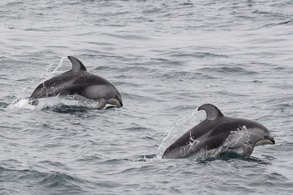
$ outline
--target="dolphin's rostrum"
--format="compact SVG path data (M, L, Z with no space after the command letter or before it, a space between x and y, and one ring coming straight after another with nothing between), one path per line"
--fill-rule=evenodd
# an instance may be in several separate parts
M56 96L58 95L63 96L71 95L77 99L88 99L97 100L99 103L98 109L104 108L106 104L110 104L115 105L119 107L123 107L121 95L114 85L107 80L99 76L89 73L81 61L74 57L68 55L68 57L72 64L72 69L60 75L54 77L40 84L34 91L30 97L30 101L33 105L37 105L39 101L37 100L40 98Z
M227 117L223 115L221 111L215 106L211 104L204 104L197 109L206 111L207 118L184 134L172 144L167 148L163 154L162 158L180 158L187 157L198 152L202 150L206 150L207 151L215 149L220 149L224 152L225 151L235 151L240 150L242 156L247 156L251 155L255 146L267 144L275 144L275 140L270 134L269 130L265 127L257 122L245 119Z

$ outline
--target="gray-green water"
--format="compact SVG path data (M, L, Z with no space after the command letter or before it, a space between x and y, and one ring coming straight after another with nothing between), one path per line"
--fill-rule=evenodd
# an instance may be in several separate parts
M247 1L237 0L215 1L208 0L190 1L96 1L78 0L56 1L44 0L40 1L2 0L0 4L0 153L0 194L207 194L293 194L293 78L293 4L291 0ZM205 118L205 113L194 111L203 103L211 103L217 105L225 115L255 120L266 126L275 138L277 144L257 147L250 158L241 158L228 154L215 159L160 159L164 149L182 134ZM108 79L120 90L125 107L100 110L93 109L93 105L82 105L78 102L56 98L47 99L40 106L33 108L24 101L39 83L72 68L66 55L72 55L80 59L89 71ZM15 100L22 100L14 105Z

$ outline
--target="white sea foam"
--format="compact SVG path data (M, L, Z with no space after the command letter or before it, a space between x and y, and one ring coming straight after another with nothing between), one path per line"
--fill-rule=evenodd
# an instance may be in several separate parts
M51 97L38 99L39 103L36 106L31 104L29 99L28 98L24 98L16 100L9 105L8 108L17 109L21 109L38 110L42 110L48 108L52 108L60 106L69 106L78 107L97 108L99 103L93 100L86 100L84 101L76 100L70 97L63 97L57 96L55 97Z

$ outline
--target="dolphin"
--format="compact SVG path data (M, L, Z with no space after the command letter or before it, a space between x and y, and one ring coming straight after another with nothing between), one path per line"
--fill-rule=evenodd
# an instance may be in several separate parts
M45 81L39 85L34 91L29 98L31 105L37 105L39 101L37 100L40 98L56 96L65 96L72 95L76 99L88 99L97 100L99 104L98 109L102 109L108 104L116 105L118 108L123 106L121 95L114 85L107 80L99 76L89 73L83 64L76 58L72 56L68 56L68 58L72 64L72 69L62 74Z
M204 104L197 109L206 111L206 119L188 131L167 148L163 154L162 158L184 158L201 151L202 150L206 151L235 152L240 152L240 156L250 156L255 146L267 144L275 144L275 140L270 134L269 130L265 127L257 122L245 119L226 117L222 113L217 107L211 104Z

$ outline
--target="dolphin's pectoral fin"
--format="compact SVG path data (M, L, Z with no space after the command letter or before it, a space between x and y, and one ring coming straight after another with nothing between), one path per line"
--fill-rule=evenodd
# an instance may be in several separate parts
M253 151L254 147L252 144L246 143L244 144L243 145L243 151L241 155L242 156L250 156Z
M98 109L101 109L105 107L107 103L105 99L103 98L101 98L97 101L99 101L99 104Z

